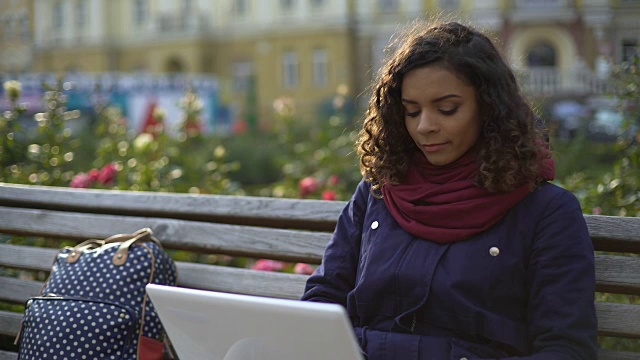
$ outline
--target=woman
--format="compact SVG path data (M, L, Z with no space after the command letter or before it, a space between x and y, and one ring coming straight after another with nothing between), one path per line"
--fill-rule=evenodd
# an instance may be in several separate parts
M597 322L594 307L595 280L593 250L579 203L571 193L547 182L554 177L553 163L535 116L523 97L513 74L490 40L480 32L452 21L430 26L418 25L397 40L395 52L381 68L357 144L364 179L341 215L320 267L308 280L303 300L343 304L352 320L360 347L369 360L386 359L595 359Z

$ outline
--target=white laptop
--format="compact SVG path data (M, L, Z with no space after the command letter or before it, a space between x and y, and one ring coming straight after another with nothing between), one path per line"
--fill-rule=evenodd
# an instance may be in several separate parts
M363 360L345 310L340 305L308 302L215 292L149 284L146 288L180 360L302 360Z

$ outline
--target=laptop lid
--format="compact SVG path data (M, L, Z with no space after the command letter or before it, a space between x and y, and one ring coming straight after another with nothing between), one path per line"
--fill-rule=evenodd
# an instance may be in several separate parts
M298 360L302 359L313 360L362 360L350 322L343 307L336 304L317 303L234 294L149 284L146 289L177 353L181 360Z

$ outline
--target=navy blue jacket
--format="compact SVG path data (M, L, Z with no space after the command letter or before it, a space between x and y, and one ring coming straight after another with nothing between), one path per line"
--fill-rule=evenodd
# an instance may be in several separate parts
M322 264L308 280L303 300L343 304L351 318L361 348L369 360L480 359L597 359L597 323L594 305L595 278L593 249L579 203L570 192L549 183L544 183L508 212L504 219L488 230L465 241L442 245L412 236L399 226L387 209L383 200L374 198L370 193L370 184L362 181L339 218L334 235L326 249Z

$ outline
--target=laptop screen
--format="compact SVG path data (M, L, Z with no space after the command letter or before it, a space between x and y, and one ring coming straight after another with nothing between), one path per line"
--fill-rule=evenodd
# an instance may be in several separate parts
M315 360L362 360L350 322L343 307L335 304L318 303L225 293L149 284L146 288L152 302L180 359L185 360L195 359L234 360L298 360L302 359Z

